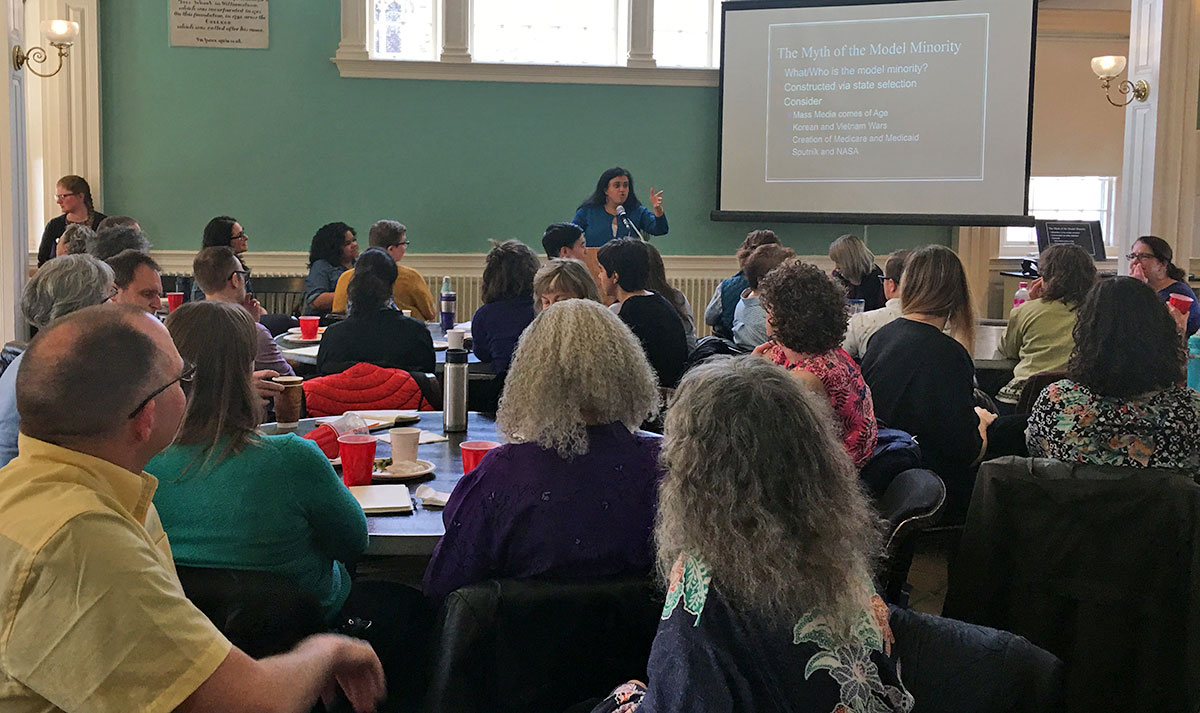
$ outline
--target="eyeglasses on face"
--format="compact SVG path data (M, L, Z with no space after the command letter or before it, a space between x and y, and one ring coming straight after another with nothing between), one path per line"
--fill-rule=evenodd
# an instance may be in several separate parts
M119 293L119 288L115 284L110 287L109 293L104 301L108 302L114 299Z
M247 268L232 271L228 279L232 279L236 275L241 275L244 281L249 279L251 273L251 269L247 267Z
M1128 261L1132 262L1152 259L1156 259L1156 256L1152 253L1130 253L1125 256Z
M81 195L77 192L72 193L56 194L54 200L59 201L75 195Z
M187 360L183 360L182 368L179 376L151 392L145 399L141 401L133 411L129 414L128 419L132 419L155 398L173 385L178 382L185 383L190 383L194 377L197 368L195 364Z
M245 239L249 237L247 233L243 229L243 231L236 235L231 236L231 241L234 240Z

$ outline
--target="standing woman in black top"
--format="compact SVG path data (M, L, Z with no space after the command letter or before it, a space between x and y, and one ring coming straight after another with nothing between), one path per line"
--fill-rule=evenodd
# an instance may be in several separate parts
M68 224L84 224L93 230L97 229L99 224L106 216L94 209L90 187L84 178L74 175L63 176L57 183L55 197L62 214L48 222L45 228L39 245L38 262L39 266L56 256L56 245Z
M916 250L906 263L901 297L902 317L882 327L870 338L862 364L862 372L874 399L875 413L881 425L903 430L918 438L925 467L934 471L945 481L947 489L947 522L962 522L974 483L974 467L986 447L986 430L996 416L974 406L974 367L970 349L974 342L975 320L965 273L958 256L946 246L932 245Z
M882 281L883 273L875 261L875 257L866 246L863 240L854 235L849 234L838 237L830 246L828 255L835 265L832 275L845 289L848 299L863 299L865 306L865 312L881 308L886 305Z
M317 357L317 369L322 374L339 373L359 362L367 362L381 367L426 373L434 372L435 356L431 335L421 321L405 316L393 303L393 288L398 272L395 260L382 248L371 248L364 252L355 265L355 273L348 287L348 318L329 326L322 338Z

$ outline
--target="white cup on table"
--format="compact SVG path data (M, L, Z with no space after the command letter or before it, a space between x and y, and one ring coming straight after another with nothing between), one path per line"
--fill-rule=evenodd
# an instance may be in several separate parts
M412 310L408 309L403 309L402 312L403 316L410 318L412 317Z
M421 429L412 427L391 428L389 432L393 462L416 462Z
M446 338L449 349L463 349L464 347L465 331L461 329L451 329L446 332Z

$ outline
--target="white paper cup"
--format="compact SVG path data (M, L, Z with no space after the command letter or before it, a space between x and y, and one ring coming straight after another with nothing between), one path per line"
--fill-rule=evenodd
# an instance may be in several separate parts
M391 428L389 432L392 451L392 462L413 462L417 460L417 452L421 429L412 427Z
M403 316L411 318L412 316L412 310L407 309L403 309L402 312Z
M464 347L465 331L460 329L451 329L446 332L446 338L449 349L463 349Z

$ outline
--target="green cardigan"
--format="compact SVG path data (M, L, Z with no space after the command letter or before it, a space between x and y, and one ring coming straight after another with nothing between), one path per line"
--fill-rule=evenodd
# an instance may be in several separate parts
M177 564L198 567L264 570L286 575L318 599L329 621L339 613L350 591L350 577L342 562L353 560L365 551L368 541L367 524L363 511L315 443L291 434L260 437L238 454L202 468L204 455L200 446L171 446L151 460L145 470L160 480L153 498Z

